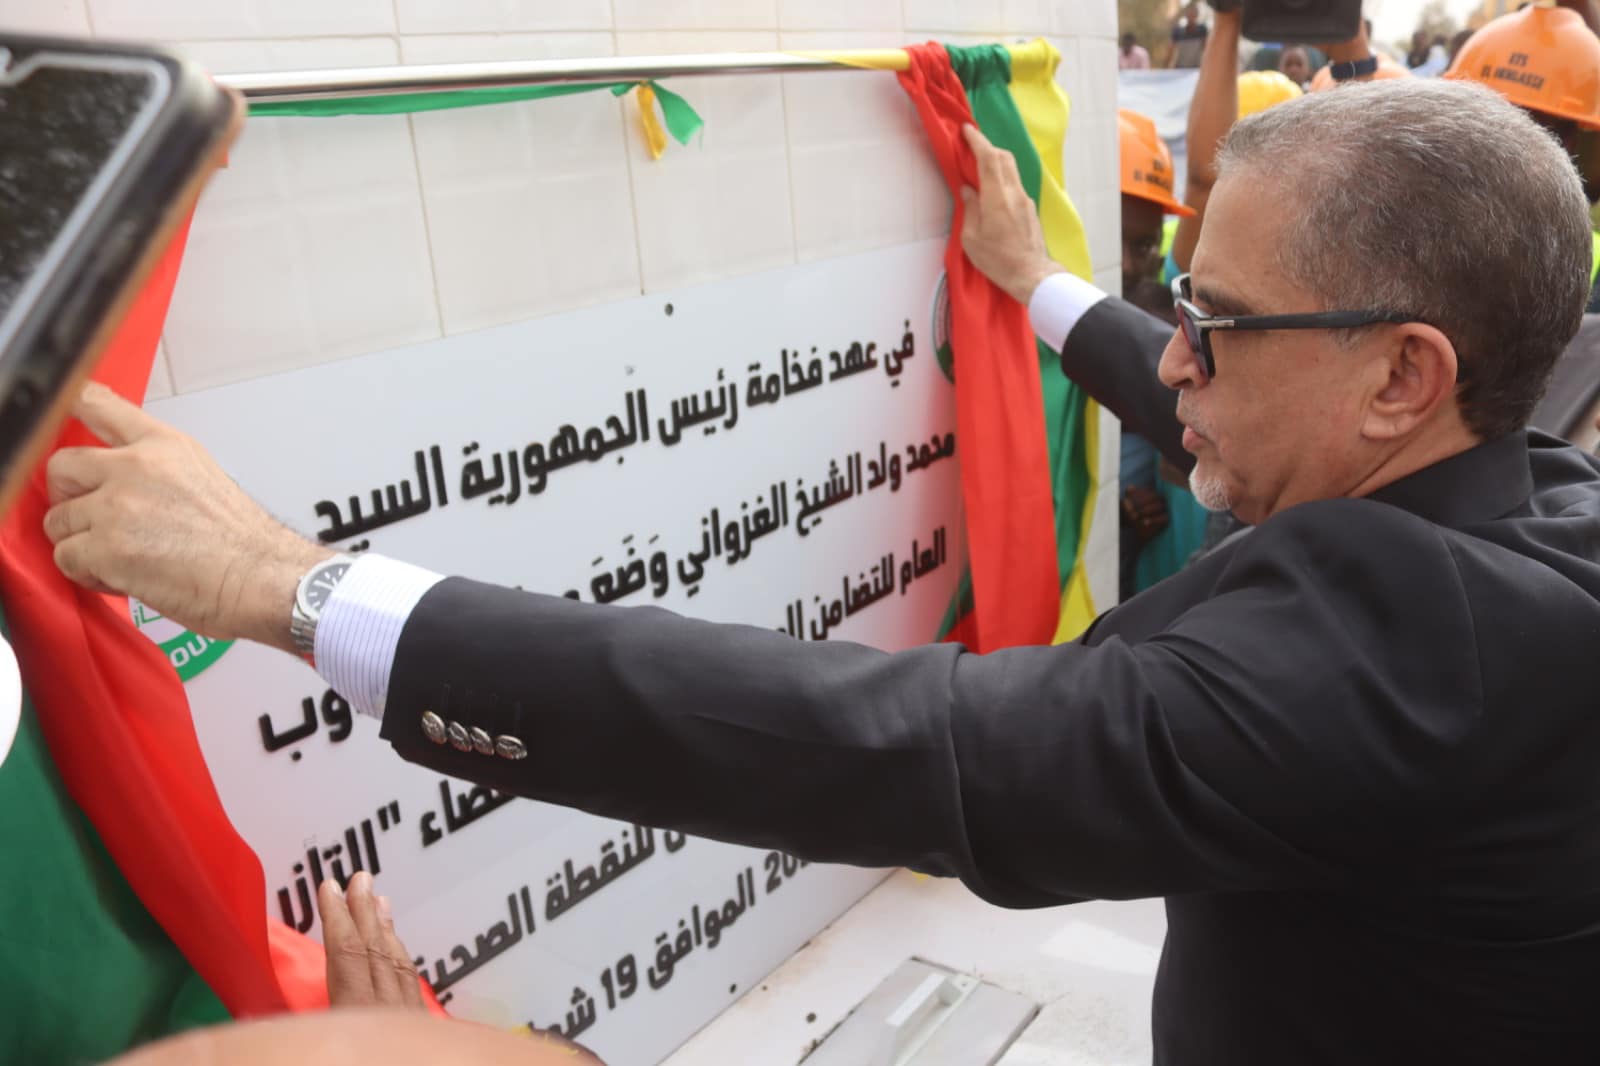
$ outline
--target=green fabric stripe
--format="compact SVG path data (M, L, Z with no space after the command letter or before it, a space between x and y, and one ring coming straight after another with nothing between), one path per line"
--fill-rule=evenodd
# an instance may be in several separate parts
M259 117L332 117L352 115L392 115L551 98L604 90L619 96L635 88L638 82L616 82L596 84L520 86L396 94L337 99L250 103L249 115ZM660 102L664 126L680 144L686 144L703 126L703 120L681 96L651 82L651 86Z
M129 887L90 823L69 796L50 755L34 708L25 696L15 745L0 767L0 943L0 1063L87 1064L107 1059L145 1042L182 1031L230 1020L226 1008L189 964Z
M1059 369L1060 354L1041 342L1038 346L1050 468L1054 493L1058 566L1063 590L1074 566L1090 477L1083 431L1085 396ZM1037 206L1042 182L1042 163L1009 91L1011 64L1009 51L1002 45L946 46L954 69L966 90L977 125L994 144L1013 152L1024 187ZM959 617L972 609L970 574L965 574L956 598L941 625L940 634L947 633Z
M964 87L977 124L989 140L1014 154L1023 185L1037 206L1042 179L1042 166L1036 148L1027 133L1025 124L1010 93L1011 63L1009 51L1002 45L987 44L972 46L946 46L954 70Z

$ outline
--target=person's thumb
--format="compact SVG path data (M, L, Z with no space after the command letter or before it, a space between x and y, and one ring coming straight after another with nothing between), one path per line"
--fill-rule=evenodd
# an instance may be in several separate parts
M978 196L977 190L969 186L964 185L959 189L959 194L964 204L971 206L976 203Z

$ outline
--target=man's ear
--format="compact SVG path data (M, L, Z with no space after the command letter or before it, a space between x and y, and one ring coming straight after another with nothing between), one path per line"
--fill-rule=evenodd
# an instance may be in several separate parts
M1364 435L1374 440L1392 440L1406 436L1435 415L1442 405L1454 405L1458 371L1457 355L1452 343L1441 331L1425 323L1409 322L1393 327L1378 346L1371 365L1374 385L1362 427Z

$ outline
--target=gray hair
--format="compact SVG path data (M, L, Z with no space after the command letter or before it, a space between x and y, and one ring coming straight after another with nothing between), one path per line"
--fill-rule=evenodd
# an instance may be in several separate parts
M1453 342L1459 359L1457 399L1466 423L1484 441L1522 429L1547 386L1553 365L1580 326L1590 287L1592 243L1587 201L1574 165L1557 141L1526 114L1484 86L1451 80L1411 79L1352 84L1292 101L1242 119L1230 132L1218 159L1219 175L1246 170L1294 192L1297 215L1277 248L1278 267L1293 281L1318 294L1327 310L1393 309L1436 327Z

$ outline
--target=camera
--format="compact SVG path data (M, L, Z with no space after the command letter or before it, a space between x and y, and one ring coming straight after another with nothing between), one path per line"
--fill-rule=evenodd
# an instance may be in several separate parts
M1350 39L1358 33L1362 17L1361 0L1244 0L1241 31L1244 37L1257 41L1305 43L1336 42ZM1238 6L1237 1L1232 5L1222 4L1217 6Z

